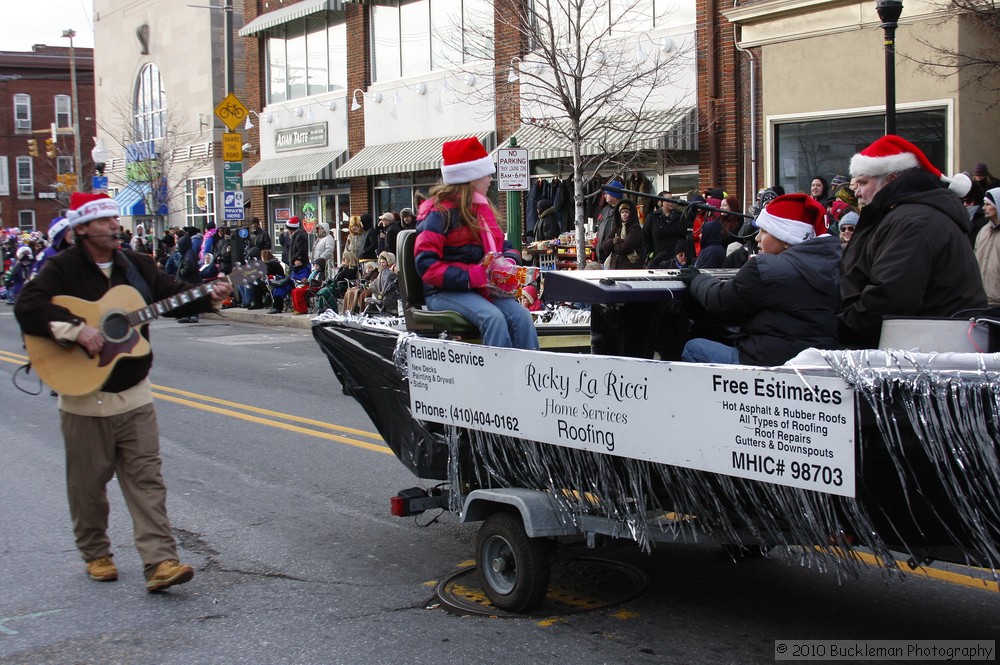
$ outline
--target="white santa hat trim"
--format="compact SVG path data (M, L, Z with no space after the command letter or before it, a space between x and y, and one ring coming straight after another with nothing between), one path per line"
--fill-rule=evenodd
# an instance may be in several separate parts
M779 240L790 245L795 245L815 237L815 231L812 225L797 220L778 217L768 213L766 208L755 221L756 226L763 229Z

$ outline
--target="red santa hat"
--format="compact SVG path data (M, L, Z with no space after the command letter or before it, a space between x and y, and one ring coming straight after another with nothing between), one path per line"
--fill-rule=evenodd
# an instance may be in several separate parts
M291 216L286 222L286 227L290 229L298 229L300 225L300 219L296 216Z
M802 193L797 193L779 196L772 200L753 223L779 240L790 245L795 245L827 233L826 211L823 206L809 195Z
M852 176L866 176L879 177L919 167L945 182L951 182L928 159L920 149L905 139L895 135L885 135L874 142L851 159L850 172Z
M67 214L70 228L101 218L118 217L120 213L118 205L105 193L90 194L83 192L73 192L70 199L70 209Z
M458 184L470 182L495 173L495 163L476 136L463 139L445 142L442 147L443 164L441 170L444 184Z

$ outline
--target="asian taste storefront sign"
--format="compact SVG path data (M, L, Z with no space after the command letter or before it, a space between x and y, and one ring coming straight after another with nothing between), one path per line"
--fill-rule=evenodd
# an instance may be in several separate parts
M323 122L286 129L275 130L275 152L283 152L305 148L324 147L328 146L328 130L327 123Z
M502 349L447 341L414 338L407 340L411 411L414 418L568 447L839 495L855 497L855 392L839 377L772 368L715 366Z

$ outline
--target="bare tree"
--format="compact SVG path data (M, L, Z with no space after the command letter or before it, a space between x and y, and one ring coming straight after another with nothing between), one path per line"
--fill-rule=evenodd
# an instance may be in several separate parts
M158 116L136 116L131 101L120 95L112 105L113 113L110 118L97 120L102 135L112 142L111 151L125 156L125 169L108 175L116 180L113 184L127 186L133 183L148 183L148 188L142 188L143 201L149 216L160 217L159 210L165 206L168 212L185 209L186 180L204 173L204 168L214 162L201 133L191 131L186 123L170 107ZM147 139L148 135L159 138Z
M958 49L947 48L925 37L917 37L917 41L931 49L936 58L924 60L910 58L925 72L939 76L962 75L963 86L976 84L993 93L994 105L1000 102L1000 3L996 0L944 0L937 5L944 11L970 23L976 29L962 33L964 37L973 36L977 41L974 45L966 38Z
M496 14L473 24L487 27L478 30L466 20L465 30L475 32L465 43L495 42L496 69L505 85L508 63L504 58L512 42L518 47L514 59L520 94L512 97L523 124L538 128L545 145L569 152L573 170L577 255L580 268L585 262L585 218L584 183L610 167L620 175L631 168L646 149L656 148L670 126L649 127L651 117L665 117L691 106L693 93L691 43L677 44L669 36L655 42L644 32L666 21L667 15L653 16L653 3L648 0L498 0ZM499 95L497 105L502 108L506 100Z

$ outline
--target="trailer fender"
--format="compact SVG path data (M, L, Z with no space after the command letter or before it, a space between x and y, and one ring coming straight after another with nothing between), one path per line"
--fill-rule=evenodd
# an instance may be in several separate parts
M520 488L474 490L465 499L461 515L461 523L482 521L494 513L502 511L518 513L524 525L525 533L532 538L572 535L580 533L580 529L565 512L560 510L558 504L551 494L542 491Z

